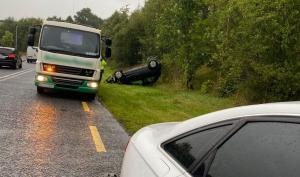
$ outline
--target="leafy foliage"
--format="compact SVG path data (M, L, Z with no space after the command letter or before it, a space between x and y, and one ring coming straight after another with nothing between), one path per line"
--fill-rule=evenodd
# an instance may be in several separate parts
M27 43L28 31L30 27L36 25L40 25L42 24L42 20L41 19L29 18L23 18L25 19L21 19L17 22L18 28L18 50L22 51L26 51L27 47ZM39 36L39 32L38 34L37 32L35 40L36 39L35 43L36 45L38 44Z
M70 16L68 16L65 21L69 23L74 23L74 21L72 17Z
M41 19L31 18L27 18L21 19L18 21L16 21L12 18L7 18L9 19L5 19L0 25L0 37L3 36L6 31L9 31L12 35L12 42L11 46L15 47L16 45L15 41L16 37L16 30L18 30L18 44L17 49L20 51L26 51L27 47L27 39L29 27L35 25L40 25L42 24L42 20ZM36 45L38 41L38 36L37 38Z
M54 21L63 22L64 21L61 17L53 16L52 17L48 17L47 20L50 21Z
M257 0L253 1L245 0L232 0L227 3L223 1L212 2L215 9L211 13L213 38L216 43L217 48L212 59L215 63L215 68L220 74L220 78L218 84L218 88L221 95L231 95L236 93L238 89L248 90L246 96L248 100L261 102L300 99L299 93L300 89L298 84L300 80L299 74L300 70L299 65L299 50L300 20L296 20L300 18L299 7L294 0L277 0L273 1L265 0Z
M99 28L100 26L103 22L103 20L94 14L92 12L90 8L85 8L78 12L77 12L74 18L75 23L83 25L90 26L95 28Z
M13 47L13 34L11 32L7 31L5 31L4 35L2 37L0 42L2 46L9 47Z

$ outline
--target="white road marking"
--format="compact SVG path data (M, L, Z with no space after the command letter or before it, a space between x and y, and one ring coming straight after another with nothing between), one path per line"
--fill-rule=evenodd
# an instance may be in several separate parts
M7 75L0 77L0 79L3 79L8 77L11 76L21 73L31 70L33 69L28 69L26 70L25 70L17 72Z
M16 77L21 76L22 75L33 71L33 69L26 69L28 70L18 72L4 76L0 77L0 82L15 78Z

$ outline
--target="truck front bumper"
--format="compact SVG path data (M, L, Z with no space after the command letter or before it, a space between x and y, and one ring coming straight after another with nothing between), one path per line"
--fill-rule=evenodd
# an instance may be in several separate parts
M73 79L61 77L52 76L40 74L38 74L36 75L35 84L38 88L39 87L56 90L60 90L73 91L82 93L95 94L98 92L98 86L97 81L89 81L85 80Z

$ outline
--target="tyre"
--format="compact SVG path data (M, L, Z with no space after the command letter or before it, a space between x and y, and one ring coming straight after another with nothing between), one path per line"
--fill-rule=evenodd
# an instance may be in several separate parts
M115 78L118 80L120 80L123 76L124 75L122 71L117 71L115 74Z
M37 87L37 93L40 94L44 93L44 89L40 87Z
M157 68L159 64L158 63L156 60L152 60L150 61L149 61L148 65L149 69L153 69Z

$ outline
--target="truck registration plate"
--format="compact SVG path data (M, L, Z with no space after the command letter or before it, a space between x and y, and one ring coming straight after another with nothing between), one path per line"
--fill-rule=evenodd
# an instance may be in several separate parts
M39 84L40 87L49 88L54 88L54 85L50 84Z

